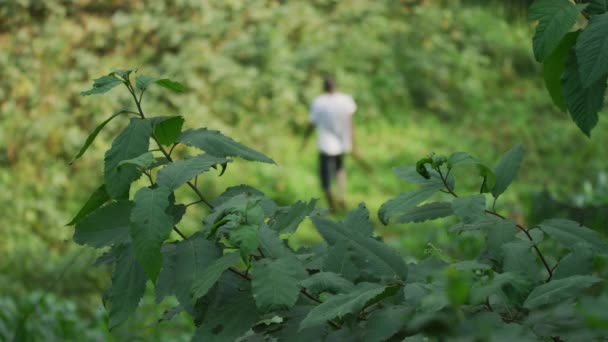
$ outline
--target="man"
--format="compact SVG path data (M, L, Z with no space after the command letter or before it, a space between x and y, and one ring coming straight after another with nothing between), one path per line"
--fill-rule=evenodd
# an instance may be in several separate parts
M331 180L335 177L337 181L338 195L338 203L343 210L345 206L345 189L346 177L344 167L344 155L352 151L355 156L357 151L354 147L353 115L357 108L355 103L350 95L336 92L334 79L326 76L323 81L323 94L315 98L311 106L309 118L309 124L306 130L302 148L304 147L315 128L317 129L317 147L319 151L319 173L323 190L331 211L336 211L336 201L331 190Z

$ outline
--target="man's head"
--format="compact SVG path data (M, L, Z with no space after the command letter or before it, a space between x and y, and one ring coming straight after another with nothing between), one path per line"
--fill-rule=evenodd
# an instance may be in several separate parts
M323 80L323 90L328 93L333 93L335 90L335 83L334 79L330 76L325 76Z

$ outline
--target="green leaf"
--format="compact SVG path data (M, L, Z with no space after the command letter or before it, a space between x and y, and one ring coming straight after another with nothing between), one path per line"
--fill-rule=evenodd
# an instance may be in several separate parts
M574 246L571 252L559 261L553 273L552 279L556 280L569 277L575 275L584 275L591 274L593 270L593 253L589 245L585 243L579 243Z
M299 282L307 276L307 274L301 263L296 258L284 258L282 259L273 260L263 259L253 263L252 277L253 275L252 286L253 296L257 306L261 312L269 312L274 310L287 309L291 308L297 301L300 291Z
M135 80L136 80L136 87L140 90L145 90L147 89L149 85L153 84L157 81L161 79L157 77L151 77L143 75L138 75Z
M543 64L543 75L546 87L554 103L561 111L566 112L567 109L563 94L561 81L564 71L567 59L578 38L580 31L571 32L564 36L564 37L560 43L550 56L547 57Z
M430 197L439 190L439 188L433 187L426 187L416 190L402 193L386 202L381 206L378 212L378 216L381 222L386 225L389 221L391 217L397 214L402 214L417 206L417 205Z
M516 237L517 230L516 223L510 219L506 219L504 220L495 220L496 223L487 227L487 232L486 245L489 256L495 260L502 260L504 253L502 246L507 243L514 241Z
M299 327L302 321L314 306L310 305L297 305L283 315L284 322L281 329L278 331L277 335L278 341L301 342L321 341L325 341L324 337L328 332L328 325L320 325L313 327L299 330Z
M494 186L491 191L493 196L496 198L505 191L518 174L523 158L523 149L521 144L517 144L511 149L505 153L494 169L494 173L496 177L496 181Z
M111 303L109 314L110 318L109 325L110 330L125 321L136 309L145 291L147 278L144 271L137 261L130 245L122 248L121 252L112 275L112 284L109 293L109 299Z
M159 143L167 146L171 145L175 143L180 134L185 120L182 116L175 116L171 117L166 117L160 120L154 122L154 133Z
M590 0L587 8L584 11L593 15L603 14L607 12L608 12L608 0Z
M461 165L467 165L472 164L474 165L479 164L482 162L480 160L464 152L455 152L448 158L447 165L448 169L450 169L456 166Z
M133 165L142 170L147 170L158 164L159 161L155 158L152 152L146 152L134 158L122 161L118 163L117 168L121 169L120 168L125 165Z
M239 337L243 336L258 321L259 317L255 303L249 290L237 291L230 296L225 296L221 302L217 304L212 304L210 308L212 310L211 315L206 315L205 319L194 335L191 341L212 342L237 341Z
M352 249L352 261L359 269L360 273L372 277L389 280L396 279L406 280L407 276L407 268L401 256L392 250L386 245L371 237L352 233L351 229L340 224L324 218L316 217L312 217L313 223L328 244L335 247L336 244L343 243L349 243L346 247Z
M148 151L149 143L149 139L152 129L149 120L132 118L129 124L114 140L110 149L106 152L104 160L104 175L106 187L109 195L113 198L120 198L127 197L132 182L140 177L141 172L135 165L125 165L118 170L117 166L121 161L135 158Z
M218 131L209 130L205 128L183 131L177 141L186 145L198 148L212 155L219 157L240 157L252 161L257 161L267 163L274 163L274 161L261 153L247 147L223 135Z
M186 88L183 84L179 83L180 82L173 81L167 78L163 78L165 79L160 79L155 81L154 83L160 86L173 91L178 92L184 92Z
M320 272L314 274L300 283L302 286L308 290L308 292L315 294L319 294L323 292L329 292L335 294L349 292L352 288L354 286L353 283L337 274L332 272Z
M539 276L539 267L536 261L536 256L532 250L531 242L521 241L515 241L513 242L509 242L502 245L502 249L504 254L503 265L503 271L522 275L532 280L536 280Z
M501 273L494 273L492 277L486 283L474 283L471 290L471 304L479 304L484 303L491 295L500 295L501 298L506 298L506 292L513 290L520 293L529 293L530 282L526 278L519 274L508 272Z
M583 87L579 74L579 68L576 57L572 51L566 63L566 65L562 79L562 89L567 108L573 120L582 131L588 136L590 136L591 131L596 125L598 121L598 112L602 110L604 102L604 97L607 85L606 82L608 78L605 76L588 87Z
M75 217L66 225L69 226L73 225L79 222L86 216L110 200L110 198L105 188L105 185L102 185L94 191L84 205L79 211Z
M131 73L137 72L139 68L135 67L131 67L133 68L125 69L115 69L108 75L110 76L114 76L118 75L118 76L123 78L124 79L128 79Z
M293 234L304 219L315 209L316 199L312 199L307 203L298 201L289 207L286 210L277 212L275 217L270 225L270 228L282 234Z
M454 199L452 203L452 208L454 212L464 224L471 224L484 219L486 215L485 212L486 204L486 200L485 196L480 194L481 195L474 195L459 197Z
M361 278L360 270L353 261L354 257L354 253L356 253L357 249L354 244L347 241L338 241L329 248L324 256L322 270L339 274L343 277L351 281L355 281Z
M582 31L576 44L576 54L579 67L579 73L581 82L584 88L588 88L600 80L605 78L608 73L608 14L594 15L590 20L586 28Z
M258 246L258 227L254 225L239 225L235 228L229 231L229 238L230 243L234 245L240 249L241 255L245 261L249 259L246 257L250 255L257 250Z
M119 111L111 116L96 127L87 138L84 144L81 148L77 155L72 159L69 164L71 165L72 164L83 155L103 128L113 119L118 116L124 113L124 111Z
M97 209L76 224L73 240L79 244L85 244L95 248L100 248L130 241L130 223L129 218L133 207L133 203L128 201L117 201Z
M161 186L155 189L145 188L141 188L135 195L134 201L135 205L132 211L131 218L132 227L131 229L133 242L135 253L139 262L146 272L151 280L155 282L160 271L162 260L162 256L160 250L162 242L167 239L173 227L174 217L165 211L170 206L169 197L171 193L170 189Z
M193 297L197 299L206 295L211 288L220 278L223 273L229 268L235 265L240 258L239 253L229 253L216 260L203 270L204 271L196 276L193 283L192 290Z
M264 225L259 228L258 235L258 241L260 250L263 252L265 257L272 259L276 259L293 256L294 254L286 245L284 241L279 238L274 230L272 230L265 225Z
M454 215L454 212L452 208L452 204L449 202L435 202L422 205L411 209L407 211L402 215L397 218L393 223L399 223L422 222L429 220L433 220Z
M81 96L86 96L96 94L100 94L105 93L117 86L124 83L124 81L116 77L108 75L109 76L103 76L99 78L94 80L93 83L92 89L80 93Z
M540 228L560 243L568 248L573 249L579 243L585 243L589 245L595 253L608 253L608 243L597 232L579 224L579 223L573 221L562 219L551 219L541 222Z
M406 182L413 184L420 185L423 187L427 187L440 189L444 187L443 181L441 179L440 175L434 170L429 170L430 180L423 177L417 172L415 167L411 166L395 168L395 173L396 177ZM453 185L450 186L453 187Z
M582 291L595 284L601 281L601 279L590 275L575 275L573 276L548 282L537 287L532 291L524 303L524 307L530 309L535 309L541 306L562 302L568 299L576 297L580 295Z
M176 296L182 306L188 310L192 310L194 303L191 290L194 280L200 277L205 269L215 260L221 256L221 250L212 242L205 239L203 234L198 233L185 240L174 243L163 245L163 254L163 267L159 275L156 287L156 300L158 304L165 296L173 294Z
M373 312L370 316L367 323L365 336L363 340L367 342L380 342L389 340L392 336L401 330L411 315L411 309L404 306L389 306Z
M535 0L529 9L528 16L530 20L539 20L533 40L534 55L537 61L542 62L553 52L565 35L569 32L576 22L580 13L585 7L585 5L576 5L567 0Z
M369 212L364 203L360 203L358 207L348 212L345 218L341 222L343 226L349 229L354 232L358 233L365 236L373 236L373 223L370 218Z
M331 297L317 307L313 308L301 323L300 330L318 325L323 324L327 321L336 318L342 318L349 314L355 314L364 308L367 304L386 290L384 286L378 284L368 283L360 283L355 286L351 292L343 294L339 294Z
M186 159L179 160L169 164L160 170L157 177L157 181L158 185L167 187L172 190L175 190L196 176L209 170L214 165L226 162L228 161L223 158L219 158L209 154L202 154L197 156Z

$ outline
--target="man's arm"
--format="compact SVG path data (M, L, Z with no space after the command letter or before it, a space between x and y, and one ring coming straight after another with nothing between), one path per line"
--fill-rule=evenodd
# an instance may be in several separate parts
M304 135L304 136L300 150L303 150L306 146L308 142L309 138L314 131L315 129L315 125L312 123L308 123L308 127L307 125Z

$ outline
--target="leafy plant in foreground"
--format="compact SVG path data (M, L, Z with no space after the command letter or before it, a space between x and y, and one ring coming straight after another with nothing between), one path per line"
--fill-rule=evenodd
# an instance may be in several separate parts
M166 79L134 75L137 69L118 70L96 80L86 95L103 93L123 85L132 96L136 110L121 110L94 130L76 157L81 157L102 127L118 116L132 116L124 129L118 134L104 158L104 183L94 192L70 224L75 225L74 241L105 251L96 263L113 265L111 284L104 296L111 329L124 322L136 310L149 282L153 284L157 302L174 295L180 303L160 320L168 320L178 312L187 312L197 326L193 341L273 340L286 341L359 341L407 341L431 336L486 340L496 338L593 338L605 333L600 323L607 318L604 311L590 310L589 303L600 290L601 278L593 274L593 260L608 251L608 244L595 232L568 220L549 220L528 229L494 211L496 201L516 176L524 155L520 145L511 149L493 169L462 151L446 157L431 155L420 160L415 167L397 168L397 177L419 186L417 190L402 193L383 204L378 215L382 222L410 223L453 216L460 222L451 229L458 234L479 234L485 237L485 250L474 260L453 261L435 247L433 257L408 265L375 234L368 210L362 203L338 222L321 216L315 209L315 200L281 207L257 189L244 185L231 187L213 201L205 197L195 179L212 168L225 168L236 158L273 164L270 158L208 128L183 130L183 116L150 117L143 111L142 96L152 84L176 91L184 91L182 84ZM325 241L309 248L294 250L285 241L308 216ZM479 194L457 195L452 169L469 166L481 177ZM179 226L192 205L204 205L209 209L192 235L186 235ZM188 187L199 199L189 204L180 203L175 190ZM563 245L564 253L549 255L542 249L545 239ZM177 145L184 145L194 155L179 159L172 153ZM438 195L442 200L420 204ZM489 206L486 193L495 199ZM144 175L147 185L137 181Z
M556 106L564 112L568 111L579 128L588 136L599 120L598 113L603 109L608 77L608 3L604 0L535 0L529 8L529 19L538 21L533 41L534 54L537 61L543 63L545 84Z

